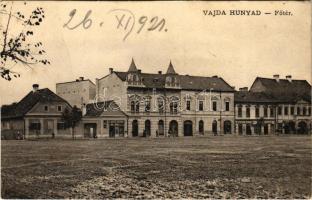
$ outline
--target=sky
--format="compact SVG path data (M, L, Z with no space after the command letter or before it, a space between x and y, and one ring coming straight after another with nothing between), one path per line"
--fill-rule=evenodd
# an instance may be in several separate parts
M24 97L32 88L32 84L37 83L40 88L49 88L54 92L56 83L74 80L81 76L94 82L96 78L100 78L108 74L110 66L117 71L123 71L127 70L133 57L138 68L147 73L156 73L161 70L166 72L170 59L177 73L202 76L220 76L236 89L246 86L250 87L256 77L266 77L270 78L275 74L279 74L282 79L287 75L292 75L293 79L306 79L311 84L311 11L310 2L224 2L94 2L56 2L52 1L44 2L28 2L26 6L21 2L13 2L13 11L23 10L27 13L40 5L45 11L45 18L42 24L34 30L34 41L41 41L46 52L46 57L52 64L47 66L35 65L31 69L22 65L15 65L13 69L21 74L21 77L8 81L0 79L0 105L13 103ZM230 10L261 10L261 16L237 16L229 15ZM227 15L217 16L204 15L203 10L224 10ZM166 20L164 26L159 32L160 26L154 30L148 31L162 19ZM287 10L291 12L291 16L274 15L276 10ZM82 21L90 9L91 12L83 27L83 23L73 30L68 29L77 25ZM19 24L15 23L9 27L9 31L19 30ZM68 24L64 26L70 19L70 12L76 8L76 13ZM6 16L0 14L0 23L6 23ZM122 18L123 14L122 27L117 28L118 20ZM124 40L125 35L129 31L134 21L133 29ZM125 27L130 15L131 17L127 27ZM265 16L264 12L273 13Z

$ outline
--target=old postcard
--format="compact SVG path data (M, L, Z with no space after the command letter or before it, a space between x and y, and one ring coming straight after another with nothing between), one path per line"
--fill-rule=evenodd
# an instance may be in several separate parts
M273 198L292 199L311 199L312 178L311 141L312 126L311 97L312 90L311 47L311 1L151 1L6 1L0 0L0 61L1 151L1 197L7 199L161 199L269 199Z

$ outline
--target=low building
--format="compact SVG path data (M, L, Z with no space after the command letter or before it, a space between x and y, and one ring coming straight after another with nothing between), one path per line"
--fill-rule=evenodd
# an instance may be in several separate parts
M128 119L126 114L120 110L119 106L112 101L106 101L104 102L100 102L88 104L83 108L83 118L79 124L79 129L81 134L82 132L84 138L92 138L115 137L127 137Z
M47 88L39 89L39 84L33 84L33 91L31 91L23 98L17 103L7 106L2 106L1 119L1 133L4 138L14 138L14 135L18 135L23 138L62 137L70 137L71 133L69 129L65 129L65 125L61 118L62 118L62 112L66 109L71 109L71 107L67 101L57 95Z
M257 77L249 90L246 88L242 88L237 92L235 94L235 130L237 134L244 134L248 135L259 134L286 133L284 134L293 133L302 134L311 133L312 127L311 102L311 85L305 80L292 80L292 76L286 76L286 79L280 79L278 75L274 75L273 79Z
M96 92L95 90L96 86L95 85L92 81L88 79L84 79L84 77L80 77L80 78L74 81L59 83L56 84L56 94L62 98L66 99L70 104L72 106L76 106L81 109L83 105L90 103L94 100Z

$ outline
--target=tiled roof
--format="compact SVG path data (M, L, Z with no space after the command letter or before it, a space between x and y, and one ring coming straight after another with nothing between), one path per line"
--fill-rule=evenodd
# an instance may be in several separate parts
M227 83L220 77L203 77L199 76L181 75L173 75L176 77L180 80L181 89L188 90L207 90L211 89L217 91L230 92L234 92L235 90ZM146 73L142 73L140 74L143 79L142 81L144 85L148 88L164 88L165 86L165 81L167 74L156 74ZM126 81L126 78L128 73L126 72L114 72L122 81Z
M35 92L31 91L21 100L18 103L7 106L2 106L1 109L2 111L1 116L3 119L8 118L17 118L22 117L39 102L63 102L67 103L67 101L66 101L47 88L43 88L45 89L39 89L39 90Z
M277 103L278 101L271 95L261 92L255 92L243 91L239 91L234 93L234 99L235 103Z
M274 79L257 77L255 81L260 81L261 83L265 88L265 93L270 95L274 97L277 100L281 102L285 102L294 103L300 100L304 100L310 102L311 102L311 85L305 80L295 80L289 81L286 79L279 79L279 82ZM250 91L252 92L254 91L253 87L251 87Z
M90 117L107 116L126 116L126 114L120 110L120 109L114 101L104 101L106 102L91 103L86 105L86 117Z

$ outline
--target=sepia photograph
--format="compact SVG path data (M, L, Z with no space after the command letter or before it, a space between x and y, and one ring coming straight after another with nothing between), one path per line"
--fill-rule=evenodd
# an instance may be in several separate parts
M0 68L1 198L6 199L277 199L312 199L312 100L311 1L56 1L10 1L0 0Z

